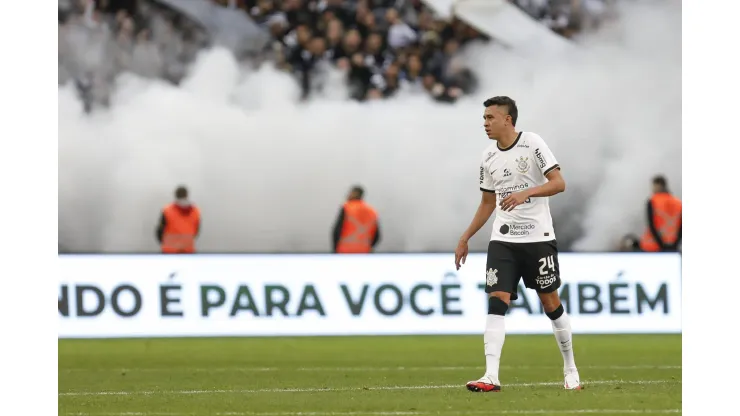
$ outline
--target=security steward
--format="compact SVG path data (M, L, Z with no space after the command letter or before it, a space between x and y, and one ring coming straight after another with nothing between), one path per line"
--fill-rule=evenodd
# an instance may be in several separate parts
M195 253L195 240L198 236L200 229L200 210L189 201L187 188L180 186L175 191L175 201L166 206L162 211L159 225L156 231L156 236L160 244L162 253L169 254L178 254Z
M668 190L666 178L662 176L656 176L653 180L653 194L647 204L647 212L648 226L640 241L640 247L642 251L649 252L673 252L678 251L678 247L681 241L682 227L682 204L680 199L672 195Z
M380 232L377 213L372 207L363 200L364 190L361 186L354 186L349 193L347 199L340 212L334 226L333 239L333 243L334 253L371 253L380 240Z

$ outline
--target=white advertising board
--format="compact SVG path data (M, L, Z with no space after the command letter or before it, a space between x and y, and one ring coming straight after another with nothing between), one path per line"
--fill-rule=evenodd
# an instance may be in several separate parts
M453 254L374 254L370 255L204 255L182 256L141 255L137 256L76 255L60 256L59 305L59 338L216 336L372 335L397 334L481 334L484 328L488 305L484 291L486 254L471 254L462 269L455 271ZM564 253L559 256L563 283L560 292L575 333L681 333L681 257L676 254L578 254ZM540 306L536 293L520 285L520 298L512 303L507 318L507 333L551 333L551 325Z

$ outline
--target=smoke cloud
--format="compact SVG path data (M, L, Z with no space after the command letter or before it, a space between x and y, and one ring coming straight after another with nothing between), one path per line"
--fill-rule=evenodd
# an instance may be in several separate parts
M162 207L171 201L176 185L186 184L203 213L203 227L198 250L205 252L329 252L331 227L350 185L363 184L367 200L379 210L383 238L378 251L453 251L458 238L472 218L480 198L477 175L481 152L489 144L482 127L483 100L494 95L508 95L516 99L520 110L519 129L540 133L560 162L569 189L550 201L561 246L579 250L610 250L624 233L641 231L652 175L665 174L674 193L681 196L681 4L668 0L625 4L620 21L581 42L583 47L569 55L539 59L525 58L495 46L479 46L469 52L469 61L481 79L480 93L452 105L434 104L425 96L402 96L389 101L362 104L347 101L340 85L308 103L298 103L299 89L292 77L266 66L255 72L238 66L228 51L216 48L203 53L180 88L130 75L119 76L110 109L86 116L71 84L59 88L59 241L67 250L94 252L156 252L154 230ZM490 221L471 242L471 250L484 251L491 231ZM330 81L339 85L339 74Z

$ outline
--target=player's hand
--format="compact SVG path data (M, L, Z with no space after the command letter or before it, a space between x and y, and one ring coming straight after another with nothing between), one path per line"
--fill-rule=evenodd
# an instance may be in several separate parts
M459 270L461 266L461 261L464 265L468 252L468 245L467 240L461 239L459 242L455 251L455 259L456 269Z
M500 202L500 208L504 211L511 211L516 207L526 202L529 197L526 192L517 192L511 194Z

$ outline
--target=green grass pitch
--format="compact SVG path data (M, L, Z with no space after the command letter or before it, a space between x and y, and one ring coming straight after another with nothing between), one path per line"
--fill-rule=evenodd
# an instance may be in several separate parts
M362 415L541 415L593 414L598 415L681 414L681 335L574 335L574 347L584 391L566 391L562 389L562 359L553 335L508 335L503 350L500 374L504 391L497 393L470 393L463 385L484 373L483 341L481 336L420 336L150 339L100 340L59 340L58 407L59 415L137 416L221 415L225 416Z

